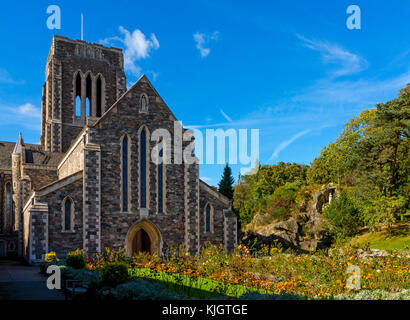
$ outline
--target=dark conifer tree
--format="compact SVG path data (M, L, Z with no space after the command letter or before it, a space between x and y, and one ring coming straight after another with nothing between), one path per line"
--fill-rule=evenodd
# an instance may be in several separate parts
M224 169L222 177L218 185L218 189L220 193L224 195L230 199L233 199L233 191L234 177L233 179L231 168L230 168L227 163Z

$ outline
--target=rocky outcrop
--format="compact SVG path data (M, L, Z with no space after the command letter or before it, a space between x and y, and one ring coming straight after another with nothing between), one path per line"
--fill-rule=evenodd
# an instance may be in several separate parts
M330 184L313 195L311 201L304 201L299 208L299 212L296 216L285 221L281 221L273 224L263 225L264 216L256 215L252 223L253 227L247 229L252 231L244 238L255 242L255 247L259 247L263 244L272 245L270 244L280 242L283 248L291 248L303 251L312 251L323 248L327 246L326 239L323 238L322 232L322 213L325 206L330 203L333 197L337 195L337 191L336 187Z

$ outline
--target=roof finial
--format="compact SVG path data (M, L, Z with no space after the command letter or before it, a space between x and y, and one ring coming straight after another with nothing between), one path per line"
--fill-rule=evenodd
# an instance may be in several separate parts
M83 18L83 13L81 13L81 40L84 40L84 33Z

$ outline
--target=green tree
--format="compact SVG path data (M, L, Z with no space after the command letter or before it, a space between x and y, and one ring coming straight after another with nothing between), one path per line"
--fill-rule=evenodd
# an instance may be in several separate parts
M356 147L359 142L371 135L376 112L375 110L365 110L357 116L351 119L346 123L343 130L335 142L331 143L322 149L319 157L314 159L307 173L307 182L310 184L326 184L332 182L347 185L355 185L357 175L356 168L356 164L358 160Z
M233 192L234 177L233 179L231 168L230 168L227 163L224 169L223 174L218 186L218 191L230 199L233 199Z
M366 224L373 230L377 228L379 224L380 225L386 226L390 232L391 225L397 221L401 214L405 212L407 204L405 198L401 196L397 197L396 196L388 197L383 196L378 199L376 199L369 205L365 207L363 219Z
M368 183L373 184L378 187L380 191L384 196L391 197L400 190L404 191L403 184L407 184L409 175L408 156L410 117L410 84L407 87L401 90L398 98L384 103L380 103L376 105L376 114L373 131L371 135L360 141L357 145L355 154L357 166L362 174L361 179L363 183Z
M331 232L335 235L340 235L346 237L353 236L359 232L360 222L360 213L355 203L349 196L346 192L342 192L336 197L335 197L329 205L325 207L323 214L327 219L331 226Z

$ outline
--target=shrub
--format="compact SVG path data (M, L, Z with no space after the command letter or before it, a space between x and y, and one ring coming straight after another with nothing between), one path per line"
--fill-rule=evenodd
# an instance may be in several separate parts
M280 220L284 220L288 218L291 214L291 212L295 206L295 202L297 194L299 188L296 183L287 183L283 186L279 187L274 191L273 195L269 196L267 200L266 212L274 219Z
M55 252L52 251L48 253L45 256L45 262L50 262L48 263L57 262L60 260L57 257Z
M101 275L102 285L104 286L115 287L120 284L126 283L130 281L130 276L128 272L128 265L123 262L109 262L103 265Z
M181 299L170 292L164 287L158 284L149 282L145 280L140 279L136 279L131 282L118 285L112 292L115 299L122 300L168 300Z
M85 260L84 255L82 250L78 249L75 251L74 251L67 253L66 258L66 265L74 268L75 269L81 269L85 267Z
M345 192L341 192L339 196L333 199L333 201L326 207L324 211L324 215L330 223L331 227L331 231L336 235L347 237L355 235L359 232L360 222L359 211L352 199Z

